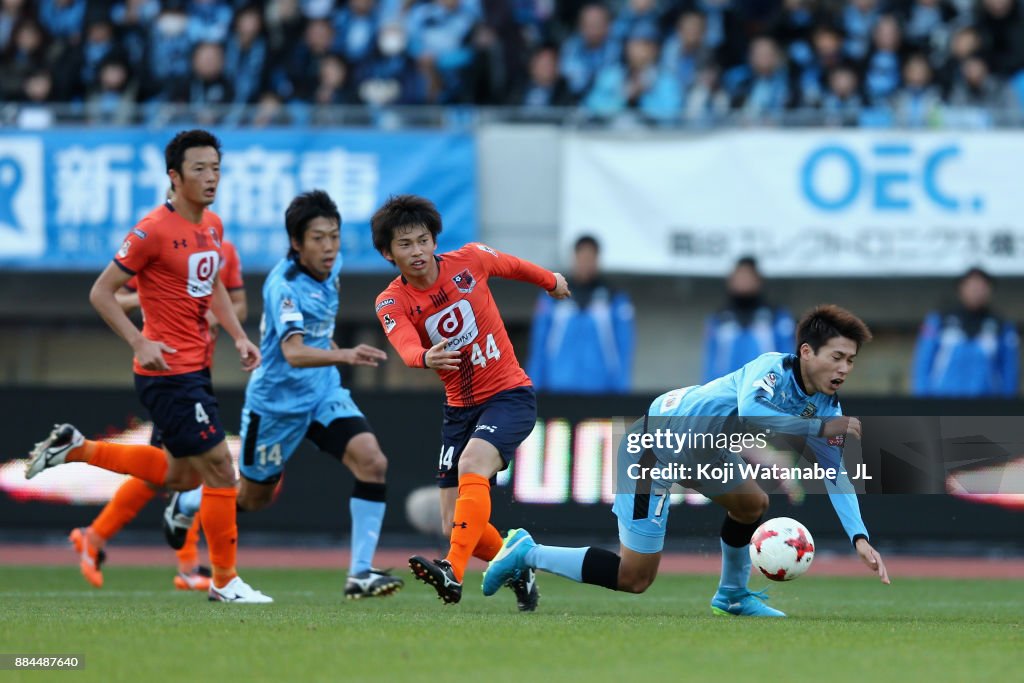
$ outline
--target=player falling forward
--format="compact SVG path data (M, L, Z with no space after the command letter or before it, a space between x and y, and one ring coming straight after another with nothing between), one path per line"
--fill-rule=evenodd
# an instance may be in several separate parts
M73 529L68 537L79 557L80 570L85 580L98 589L103 586L102 565L106 558L105 545L134 518L156 494L158 489L139 478L131 477L120 486L111 499L89 526ZM189 530L185 540L176 551L178 570L173 582L177 590L209 591L210 570L199 565L198 545L199 537L199 522L198 517ZM240 259L234 246L225 239L222 243L223 264L220 274L240 323L247 317L247 306ZM114 294L123 311L129 313L140 308L137 278L132 278ZM208 310L206 316L210 329L210 342L208 360L211 369L218 326L212 312ZM159 430L154 427L149 445L161 448L162 442Z
M699 419L706 424L738 414L749 425L803 437L821 466L842 470L842 443L847 435L860 439L862 426L856 418L843 416L836 392L849 374L861 345L871 339L871 332L859 318L839 306L827 305L812 309L797 325L797 354L766 353L732 373L704 385L674 390L656 398L642 422L644 431L667 427L680 434L686 432L685 420ZM668 521L670 481L637 480L634 493L616 493L613 511L619 519L620 555L598 548L568 548L538 545L524 529L510 531L501 551L488 567L482 588L486 596L497 592L506 578L527 568L541 569L581 582L632 593L643 593L656 577ZM727 510L721 531L722 570L718 589L711 601L713 613L743 616L786 616L763 603L764 592L754 593L747 588L751 565L748 546L769 505L769 498L755 481L738 478L728 482L691 481L687 483ZM844 472L824 484L837 514L860 559L888 585L890 581L880 554L871 546L852 484ZM618 451L620 473L630 464L639 463L656 467L672 462L694 467L709 460L707 453L646 451L631 456L624 437ZM731 463L737 472L741 458L725 449L709 458L715 465Z
M536 423L536 402L531 382L518 363L487 281L492 276L526 281L547 290L556 299L571 295L563 276L475 242L443 255L434 254L443 223L433 203L421 197L405 195L390 198L371 218L374 246L401 274L376 299L376 311L387 337L408 367L434 369L445 384L446 400L437 480L440 488L443 531L450 536L450 549L445 559L431 561L417 555L409 559L415 577L433 586L444 603L458 603L462 594L462 580L470 555L490 561L501 547L501 535L490 522L490 478L507 467L519 444L530 434ZM505 578L515 592L520 611L535 610L538 596L532 570L511 573Z
M247 387L241 432L243 446L238 506L248 512L270 506L287 462L304 438L310 439L323 452L338 459L351 470L356 479L349 503L352 522L351 562L344 594L350 599L390 595L403 587L403 580L371 567L385 511L385 476L388 463L368 422L341 383L337 364L376 366L388 356L381 350L364 344L352 349L339 348L332 342L339 301L337 280L341 270L340 237L341 218L335 203L321 190L296 196L286 210L285 221L291 247L288 254L270 271L263 288L264 309L261 344L263 365L255 371ZM196 512L200 510L201 489L174 495L163 518L172 546L183 542Z
M240 324L218 273L222 262L223 229L220 218L206 208L214 202L220 177L220 144L216 137L200 129L178 133L165 148L166 168L175 196L146 216L126 237L114 260L101 274L90 291L90 301L107 323L133 349L136 392L163 436L163 452L155 447L88 441L71 425L59 425L34 450L25 474L29 479L48 467L75 461L138 477L158 487L184 491L204 483L200 520L209 545L213 576L209 591L210 600L243 603L267 603L273 600L245 583L236 573L237 538L235 474L211 385L208 355L210 335L205 313L210 310L235 343L244 370L251 371L260 365L260 350L250 342ZM114 294L131 278L137 274L140 300L146 315L141 333L123 311Z

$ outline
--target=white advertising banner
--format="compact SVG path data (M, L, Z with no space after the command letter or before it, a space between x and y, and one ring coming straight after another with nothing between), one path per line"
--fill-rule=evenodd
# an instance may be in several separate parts
M567 135L564 144L560 241L565 254L578 236L591 233L602 242L602 266L610 272L723 276L739 256L754 255L769 276L940 276L961 274L969 266L979 265L998 275L1024 275L1024 133L817 131L741 131L688 136L625 136L580 133Z

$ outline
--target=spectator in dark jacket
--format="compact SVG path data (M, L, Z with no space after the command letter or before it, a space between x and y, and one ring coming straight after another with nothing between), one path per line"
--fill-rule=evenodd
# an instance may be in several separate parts
M916 396L939 397L1012 397L1018 395L1019 343L1016 327L990 309L993 286L993 278L981 268L972 268L958 281L958 305L948 309L931 313L926 317L917 342L914 360L913 392Z
M784 308L774 306L766 302L763 295L763 281L754 258L744 257L738 260L726 283L729 300L725 306L708 318L705 327L705 346L702 382L708 382L731 372L764 353L775 351L789 353L795 352L794 331L795 327L792 317Z
M624 393L630 390L635 339L633 308L627 295L610 287L601 277L598 265L599 245L594 237L584 236L577 240L574 251L574 266L569 282L573 297L557 301L543 295L538 301L532 325L530 352L527 370L536 390L565 393Z

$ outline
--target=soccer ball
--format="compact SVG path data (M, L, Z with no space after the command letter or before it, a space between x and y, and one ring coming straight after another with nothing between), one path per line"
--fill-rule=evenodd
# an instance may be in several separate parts
M808 570L814 558L814 545L812 536L800 522L790 518L781 517L766 521L755 531L751 539L749 550L753 565L767 578L774 581L789 581L797 578Z

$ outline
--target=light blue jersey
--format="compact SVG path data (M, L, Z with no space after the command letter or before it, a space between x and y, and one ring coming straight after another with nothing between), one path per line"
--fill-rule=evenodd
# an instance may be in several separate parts
M246 407L258 413L289 414L309 413L327 396L341 385L337 367L293 368L284 357L281 347L282 342L292 335L302 334L305 345L321 349L330 349L339 305L338 278L343 261L339 255L328 278L322 282L317 280L293 258L286 257L273 268L263 286L264 312L261 321L261 342L262 365L253 373L246 390Z
M797 380L798 358L794 354L765 353L736 371L705 384L673 390L656 398L649 407L646 430L667 429L677 434L689 432L727 433L738 428L753 431L766 431L804 437L822 468L833 468L840 473L836 479L823 482L849 539L868 534L861 518L855 491L842 464L843 437L827 438L820 436L825 420L843 415L838 397L819 393L808 395ZM659 552L662 546L668 515L667 492L672 482L655 480L642 492L617 494L614 509L620 521L620 537L629 548L644 553ZM660 452L657 447L645 451L662 463L676 462L693 467L701 463L720 464L741 462L738 454L722 448L683 448L680 452L668 447ZM709 497L725 494L740 484L740 480L718 483L698 482L693 486ZM638 452L630 457L620 445L620 456L641 462Z

